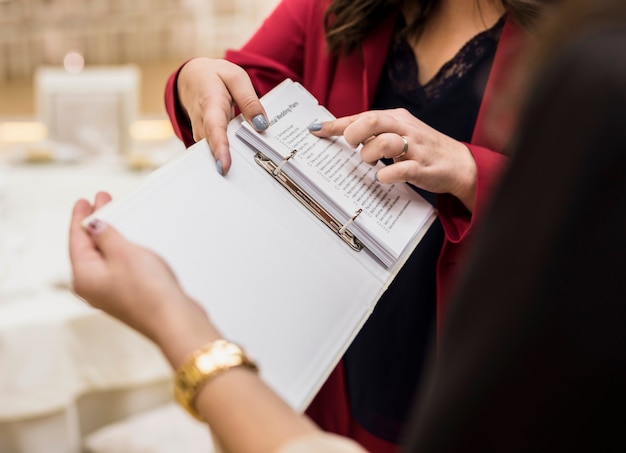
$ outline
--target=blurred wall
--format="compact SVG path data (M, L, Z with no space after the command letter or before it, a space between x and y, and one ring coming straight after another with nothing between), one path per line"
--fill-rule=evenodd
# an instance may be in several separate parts
M221 56L225 48L241 46L279 0L0 0L0 82L30 78L38 65L60 65L68 52L78 52L83 56L87 65L135 63L139 64L163 61L180 61L193 56Z

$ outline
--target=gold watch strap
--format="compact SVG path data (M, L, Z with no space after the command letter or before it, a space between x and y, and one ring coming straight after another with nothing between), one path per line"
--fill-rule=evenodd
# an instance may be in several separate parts
M197 394L203 385L214 376L233 367L244 366L256 372L258 371L258 367L246 354L240 346L226 340L220 339L204 346L192 354L178 369L175 376L174 396L177 402L189 413L198 420L203 420L195 406Z

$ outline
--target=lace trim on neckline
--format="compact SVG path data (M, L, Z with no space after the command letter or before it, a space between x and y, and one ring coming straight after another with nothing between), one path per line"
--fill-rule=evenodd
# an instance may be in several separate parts
M419 70L418 63L411 47L405 39L396 42L390 56L389 76L395 87L395 91L400 95L415 99L424 98L429 101L439 99L452 87L466 76L468 72L484 58L491 55L500 37L505 21L504 15L494 26L476 35L463 46L452 59L445 63L431 79L426 84L421 85L418 80Z
M489 43L497 43L500 37L504 23L504 16L491 28L484 31L476 35L463 46L452 59L445 63L439 70L423 87L425 94L428 99L436 99L449 87L466 75L472 67L485 56L487 49ZM419 73L419 66L416 72Z

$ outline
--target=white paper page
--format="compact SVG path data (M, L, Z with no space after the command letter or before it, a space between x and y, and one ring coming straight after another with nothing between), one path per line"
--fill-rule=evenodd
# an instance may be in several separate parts
M147 178L138 190L98 211L96 216L111 223L130 239L159 253L172 267L184 289L204 306L225 337L242 344L259 363L262 377L296 410L304 410L339 359L373 308L392 275L365 252L355 252L316 219L252 160L253 152L234 137L234 122L230 129L233 164L227 177L219 176L206 142L200 142L185 152L185 156L165 165Z

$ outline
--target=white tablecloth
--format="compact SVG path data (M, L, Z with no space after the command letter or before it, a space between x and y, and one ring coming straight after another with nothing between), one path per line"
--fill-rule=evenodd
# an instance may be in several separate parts
M73 203L80 197L92 199L97 190L107 190L115 197L131 189L142 175L129 171L119 162L86 164L3 165L0 169L0 452L79 452L83 436L103 425L170 400L170 370L159 351L145 339L113 319L87 305L69 291L70 267L68 255L68 227Z

